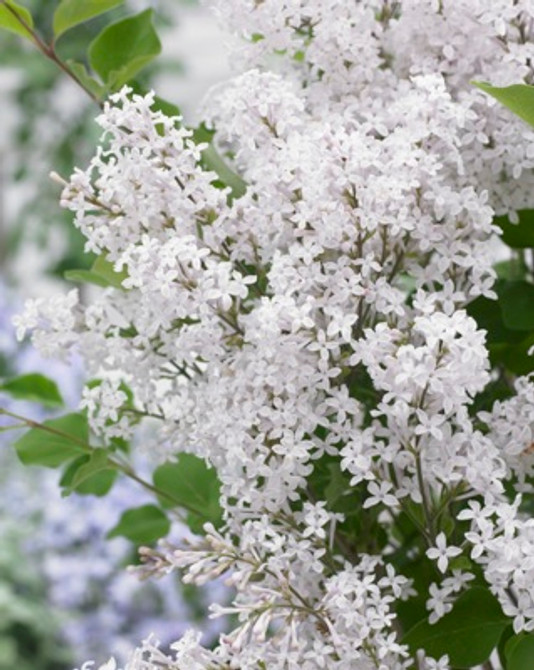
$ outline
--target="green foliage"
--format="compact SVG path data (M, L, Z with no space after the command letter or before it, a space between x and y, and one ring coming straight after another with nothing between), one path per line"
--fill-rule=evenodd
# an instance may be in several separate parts
M11 32L26 38L31 39L31 33L28 29L33 29L33 19L29 11L18 3L11 0L5 0L0 5L0 27ZM20 17L21 21L17 19L14 13Z
M523 84L517 84L506 87L496 87L484 82L472 82L480 89L493 97L510 110L529 124L534 126L534 87Z
M118 21L106 27L95 39L90 45L88 53L91 67L101 78L108 90L116 90L131 79L155 58L161 52L161 44L152 22L153 10L146 10L138 14Z
M238 198L244 195L247 187L246 183L238 174L231 170L227 164L217 152L211 143L202 153L202 161L203 167L216 173L224 186L230 187L233 198Z
M496 301L483 297L479 297L469 304L467 308L468 313L477 321L478 326L487 331L487 345L492 365L499 367L513 374L526 374L534 370L534 358L529 356L528 352L534 343L534 285L526 281L500 279L496 282L494 289L498 297Z
M123 3L124 0L61 0L55 11L53 18L53 26L54 34L56 39L70 29L79 24L103 13Z
M74 492L83 495L94 495L100 497L108 493L116 479L117 475L117 471L114 466L110 463L108 454L106 449L102 448L95 448L91 454L79 456L75 460L68 464L60 480L60 486L63 488L62 495L67 496Z
M209 521L217 528L222 524L222 510L219 503L220 493L220 482L214 469L208 467L202 459L190 454L180 454L176 463L167 463L158 467L153 474L154 486L164 495L158 494L159 503L164 507L183 507L187 512L187 524L193 532L201 533L203 524Z
M70 281L84 283L89 283L97 285L101 287L112 287L122 289L122 283L128 276L126 271L117 272L114 268L113 264L108 261L104 255L100 255L93 264L90 270L67 270L64 274L65 278Z
M59 418L46 421L39 427L32 428L14 443L14 447L20 460L26 465L39 465L54 468L78 456L87 450L86 446L89 434L87 419L83 414L72 413Z
M505 646L505 656L506 662L505 666L506 670L532 670L534 663L534 635L520 634L510 637Z
M210 130L203 123L193 130L193 140L198 144L208 144L208 147L202 152L201 159L201 164L204 169L215 172L219 178L221 188L227 187L231 188L232 198L239 198L245 194L247 185L243 179L229 167L225 160L218 154L212 143L214 135L214 131Z
M125 511L122 515L118 523L107 535L108 538L123 536L138 545L147 544L151 544L160 538L168 534L170 527L170 523L166 515L160 508L153 505L148 504L143 506Z
M503 242L513 249L534 248L534 210L526 209L518 212L519 221L516 223L512 223L507 216L499 216L495 217L494 222L501 229Z
M499 304L502 314L504 325L511 330L530 331L534 329L534 285L525 281L516 281L512 282L507 282L500 293L499 300Z
M9 379L0 384L0 392L6 393L12 397L18 399L40 403L47 407L57 407L63 405L63 400L55 382L38 373L31 373Z
M83 63L79 63L72 59L67 59L66 64L85 88L93 94L98 99L103 98L106 90L100 83L89 74L86 67Z
M404 637L403 643L407 644L413 653L421 647L429 655L436 659L448 653L452 667L457 668L469 668L484 663L495 649L504 630L509 624L509 619L504 615L498 602L488 589L481 587L473 587L458 598L451 611L436 623L431 626L425 618L413 627Z

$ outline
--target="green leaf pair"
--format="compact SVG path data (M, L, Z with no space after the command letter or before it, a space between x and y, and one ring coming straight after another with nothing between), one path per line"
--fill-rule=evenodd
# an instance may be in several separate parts
M92 70L102 79L103 87L87 73L85 65L70 60L68 65L82 83L88 89L98 98L102 98L106 92L120 89L123 85L132 79L161 52L161 44L152 22L153 10L146 10L136 15L127 17L110 24L93 40L88 49L88 60ZM72 28L82 23L122 4L123 0L62 0L54 15L54 33L56 39Z
M190 454L181 454L176 462L163 464L157 468L153 475L153 481L161 508L150 504L128 510L123 513L117 525L108 533L108 537L124 536L138 545L151 543L168 534L171 525L165 511L182 507L187 511L186 523L194 533L202 533L204 523L211 522L218 528L222 523L222 510L219 503L220 491L220 483L214 469L208 467L202 459Z
M109 461L107 449L101 448L91 448L89 444L89 428L86 416L79 413L72 413L55 419L51 419L29 430L15 442L14 447L19 458L23 464L56 468L66 464L67 466L59 483L63 490L63 495L68 495L73 492L103 496L108 492L116 478L117 474L113 464Z

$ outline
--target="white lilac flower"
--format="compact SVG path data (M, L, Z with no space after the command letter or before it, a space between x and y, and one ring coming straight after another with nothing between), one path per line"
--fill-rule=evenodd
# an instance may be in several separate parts
M437 562L438 569L444 574L447 570L450 559L460 555L463 551L459 548L451 545L447 545L447 540L445 534L442 532L438 534L435 540L435 546L429 548L426 552L427 557Z
M394 548L395 536L389 531L403 505L433 506L442 496L464 507L465 543L503 607L514 616L517 630L533 626L529 586L534 578L532 524L505 497L505 481L514 475L526 492L533 472L534 384L529 379L518 381L515 396L480 417L472 417L473 398L491 381L485 335L465 309L475 296L492 297L493 216L534 207L534 132L471 84L474 78L504 85L530 78L534 13L530 2L407 0L392 7L380 0L212 0L219 17L244 40L235 61L245 64L242 73L209 93L203 119L216 130L214 143L246 185L241 195L217 187L217 176L199 165L202 149L179 121L151 110L153 95L139 96L126 89L111 96L98 120L105 136L88 169L75 171L61 197L87 240L87 249L106 256L124 276L121 289L110 287L84 308L72 293L51 303L31 302L18 322L19 334L32 330L35 343L48 355L79 350L92 377L127 381L139 412L157 417L159 428L150 448L161 461L184 451L209 461L220 477L226 526L218 535L210 527L198 546L146 556L148 572L185 570L185 579L199 584L225 573L237 592L232 607L239 621L208 659L194 650L193 667L253 667L346 670L356 667L401 670L414 664L396 637L391 593L377 583L378 559L369 556L360 563L326 534L336 490L316 496L309 482L326 460L343 488L347 482L362 495L364 516L384 521L385 555ZM84 396L95 428L111 432L121 395L104 391ZM455 574L430 590L431 621L446 613L469 577ZM438 536L426 554L444 573L461 548L447 545L443 529L428 527L426 537ZM140 650L130 668L170 665L153 646ZM448 660L425 661L427 668L445 668Z

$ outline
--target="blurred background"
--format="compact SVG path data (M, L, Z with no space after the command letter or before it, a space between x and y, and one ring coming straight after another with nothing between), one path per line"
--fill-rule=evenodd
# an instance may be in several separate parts
M106 498L74 495L62 500L57 484L57 472L22 467L11 450L12 433L0 431L0 670L65 670L92 658L101 664L113 653L119 661L154 630L164 644L179 637L191 624L203 628L206 642L215 639L220 623L204 619L208 594L203 589L181 587L173 577L163 582L141 583L123 567L135 561L135 550L125 538L104 539L126 508L146 502L138 488L127 482L119 483ZM75 166L84 166L93 153L99 133L93 119L98 110L89 98L27 42L3 30L0 34L0 300L0 378L27 372L41 372L57 382L70 407L77 408L84 373L75 360L68 365L40 359L27 343L16 343L11 320L28 298L67 290L63 275L66 269L90 267L91 260L83 254L83 240L71 223L71 216L58 207L59 187L47 177L52 169L67 178ZM224 35L209 12L193 0L130 0L125 5L70 31L60 46L63 59L79 56L102 27L118 17L152 7L156 10L156 24L163 46L162 55L141 74L140 85L179 106L187 123L194 123L197 106L212 84L229 77ZM49 34L55 1L21 0L32 12L37 27L43 35ZM37 406L17 403L15 409L24 415L39 418ZM13 403L0 394L0 404Z

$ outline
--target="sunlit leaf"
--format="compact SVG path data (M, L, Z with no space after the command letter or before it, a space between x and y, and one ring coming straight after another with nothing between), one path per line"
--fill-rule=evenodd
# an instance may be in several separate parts
M516 84L506 87L496 87L484 82L473 82L478 88L487 93L496 99L506 107L529 124L534 126L534 86L522 84Z
M110 90L115 90L131 79L161 52L161 44L152 22L152 10L148 9L138 14L121 20L108 26L94 39L89 48L89 61L91 66Z
M44 428L38 427L30 429L20 439L15 442L14 447L21 461L27 465L39 465L54 468L86 451L85 445L88 441L89 431L86 417L82 414L72 413L59 418L43 422Z
M22 36L31 39L31 31L34 25L32 17L29 10L13 0L7 0L0 5L0 28L4 29Z
M55 11L53 19L53 26L54 34L56 39L68 30L83 22L102 14L123 3L124 0L61 0Z
M13 398L36 402L52 407L60 406L64 403L56 383L52 380L39 373L29 373L5 381L0 384L0 391L7 393Z

